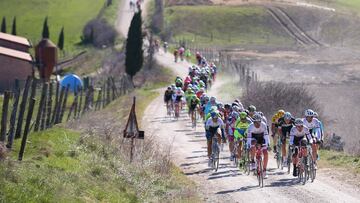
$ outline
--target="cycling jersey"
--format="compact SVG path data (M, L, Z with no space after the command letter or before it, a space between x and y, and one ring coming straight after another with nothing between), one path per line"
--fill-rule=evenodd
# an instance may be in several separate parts
M286 123L284 117L283 117L278 120L278 129L280 129L282 133L283 138L285 135L290 134L290 132L294 124L295 120L294 118L291 118L289 123Z
M315 118L314 117L310 123L306 120L306 118L303 119L304 125L305 126L309 129L309 130L312 135L319 140L322 140L321 125L319 120Z
M251 123L252 123L250 119L247 118L245 122L242 122L240 118L238 118L235 123L234 129L235 127L234 136L237 141L237 139L241 139L246 137L246 131Z
M311 142L312 144L312 138L308 128L305 126L304 126L302 131L298 131L298 130L295 126L291 128L290 135L290 140L289 144L292 145L299 145L299 143L298 143L301 139L306 138L310 144ZM295 141L297 142L294 142Z
M255 138L259 144L265 144L266 146L270 145L270 142L267 129L267 125L263 122L261 122L259 128L256 128L254 123L250 124L247 130L247 145L251 145L252 138Z
M164 101L167 102L171 100L172 99L173 91L171 90L166 90L164 96Z

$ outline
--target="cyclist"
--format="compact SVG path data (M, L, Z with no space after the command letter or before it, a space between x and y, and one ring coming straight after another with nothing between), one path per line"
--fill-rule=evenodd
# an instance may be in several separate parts
M207 149L209 161L209 166L211 165L212 159L211 161L212 143L212 137L216 135L220 137L218 137L219 145L221 142L221 138L225 139L224 138L224 124L222 119L218 117L218 112L215 111L211 113L211 118L208 119L205 126L207 130L206 139L207 137ZM218 130L220 128L221 132L220 134Z
M200 53L198 52L197 51L195 56L198 63L199 66L201 63L202 57Z
M255 116L256 111L256 107L254 105L250 105L247 110L248 110L248 116L252 121L253 119L254 114Z
M172 97L174 93L170 85L165 92L164 95L164 102L166 103L167 109L168 111L170 107L171 110L172 108Z
M211 98L210 96L210 100L206 105L204 111L205 115L207 115L209 113L212 106L216 106L216 104L217 106L216 97L212 96Z
M316 161L318 157L317 155L317 151L319 146L323 141L323 137L322 137L320 121L318 119L314 118L315 114L313 110L309 109L308 108L305 112L305 118L303 119L304 125L305 126L309 129L311 136L312 134L313 139L313 143L312 147L313 151L313 158L315 165L316 170L317 168L317 163Z
M248 127L251 123L251 120L247 117L247 113L246 112L242 112L239 114L239 118L236 120L234 128L234 135L235 143L239 143L237 154L237 158L240 159L242 154L243 148L242 144L242 140L246 138L246 132L248 128Z
M164 42L163 45L164 52L167 53L168 45L168 43L166 42Z
M178 51L176 48L173 53L174 57L174 60L176 64L178 60Z
M273 138L274 144L274 153L277 153L277 150L276 145L278 137L276 135L278 130L277 129L278 125L278 121L285 113L285 111L281 109L272 117L271 121L272 119L271 130L271 137Z
M291 130L294 124L295 120L292 116L290 112L285 112L284 116L278 120L278 132L280 136L282 145L282 152L283 166L287 166L286 149L286 139L289 137L290 133Z
M187 48L185 51L185 56L187 61L189 61L191 56L191 52L190 49Z
M177 88L175 94L173 96L173 101L175 105L175 113L178 117L179 115L180 107L181 107L183 99L184 93L181 89L182 88Z
M230 113L230 114L226 119L226 132L229 143L230 159L230 161L233 161L235 156L235 154L233 154L234 148L234 138L235 124L239 116L239 113L234 111Z
M184 56L185 48L181 46L178 51L181 61L185 60L184 59Z
M308 142L311 144L312 144L312 138L308 128L305 126L303 120L299 118L297 118L294 122L295 126L291 128L290 133L290 139L289 143L292 149L295 146L300 146L300 143L302 146ZM295 176L295 178L298 174L297 169L297 165L298 159L297 152L296 150L293 156L293 176Z
M197 108L200 103L200 99L194 94L193 93L191 97L190 95L189 102L189 113L191 117L192 122L192 124L195 119L196 121L195 114L194 112L198 109Z
M177 76L175 80L175 84L177 88L178 87L182 88L183 84L183 81L181 77Z
M253 123L249 125L248 129L247 130L247 145L250 150L251 158L252 162L251 166L251 170L255 170L255 161L254 159L256 151L255 146L257 144L263 145L261 149L264 157L263 168L264 174L264 178L268 178L266 171L268 160L268 150L270 143L269 137L267 129L267 125L263 122L262 121L262 117L258 114L254 114L253 119Z

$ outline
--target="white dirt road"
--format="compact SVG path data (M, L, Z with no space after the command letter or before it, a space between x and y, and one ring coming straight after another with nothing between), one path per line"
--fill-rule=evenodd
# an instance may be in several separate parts
M337 182L327 175L326 171L319 170L317 178L314 183L308 183L304 186L297 183L296 179L286 173L275 168L275 161L272 155L270 156L269 171L269 178L264 181L265 187L260 189L257 185L257 181L256 177L252 175L248 176L243 174L231 164L228 157L230 153L226 150L221 153L220 167L218 172L213 172L207 167L206 146L203 125L199 122L196 130L192 128L186 112L182 112L179 120L175 121L171 119L165 118L166 112L162 94L152 102L146 110L142 121L144 129L147 135L153 135L159 142L159 147L172 145L172 159L176 165L180 167L185 174L198 185L199 193L202 197L203 201L208 202L286 202L360 202L360 197L359 190L343 183ZM173 58L171 54L157 54L156 59L159 63L171 69L181 76L184 77L190 64L186 62L174 63ZM131 19L132 13L120 6L119 13L118 30L122 33L127 33L129 22L123 22ZM225 82L219 77L217 81L209 94L214 95L218 95L221 85ZM129 2L123 2L126 6Z

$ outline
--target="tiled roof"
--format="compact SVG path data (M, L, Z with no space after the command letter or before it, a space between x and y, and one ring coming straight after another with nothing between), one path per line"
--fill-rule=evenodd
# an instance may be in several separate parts
M3 55L27 61L32 62L32 58L30 54L28 53L15 50L2 47L0 47L0 55Z
M13 35L5 33L0 32L0 40L3 40L13 42L19 44L25 45L26 46L31 47L31 45L28 39L26 39L26 38Z

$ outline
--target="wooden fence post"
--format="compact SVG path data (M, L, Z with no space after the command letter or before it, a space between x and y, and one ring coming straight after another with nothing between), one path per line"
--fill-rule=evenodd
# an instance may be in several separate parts
M17 111L20 95L20 89L18 85L15 89L15 99L13 105L10 121L10 127L9 131L8 140L7 148L11 149L12 147L13 142L14 138L15 131L16 117Z
M35 101L36 101L35 98L31 98L29 105L29 109L27 117L25 126L24 133L22 140L20 149L19 154L18 160L20 161L22 160L25 149L27 138L27 137L29 133L31 121L34 107Z
M60 113L59 122L62 123L63 118L65 110L66 110L66 106L69 90L70 86L69 84L66 88L64 97L64 101L63 101Z
M65 88L63 87L61 87L59 100L58 101L55 110L54 108L54 113L55 117L54 124L58 124L59 122L60 114L61 106L61 102L59 101L62 101L64 96L65 90Z
M41 118L40 121L41 121L40 125L40 129L42 130L46 129L46 121L47 111L48 105L47 107L48 101L48 95L49 83L45 83L45 92L44 101L41 114Z
M5 142L6 138L7 128L7 122L8 108L10 97L11 92L9 91L5 91L4 93L4 97L2 109L1 127L0 136L1 134L0 140L1 142Z
M51 127L54 123L55 125L57 121L57 112L59 105L59 97L60 85L59 81L56 81L56 86L55 101L54 109L51 122Z
M77 114L77 118L80 118L82 106L83 94L83 89L81 86L79 91L80 91L79 105Z
M36 132L39 131L40 124L40 120L42 116L43 108L44 110L44 105L46 94L46 89L47 87L45 82L43 82L42 91L39 105L38 110L37 116L36 119L34 131Z
M48 99L47 107L46 128L50 128L52 126L51 119L52 104L53 88L53 82L50 82L49 86L49 90Z
M29 76L26 81L25 84L24 90L23 91L22 100L20 106L18 118L17 126L15 134L15 138L17 139L21 137L22 126L23 122L24 113L25 113L28 96L28 94L31 82L31 77Z
M101 107L102 92L102 88L100 88L100 90L98 92L97 100L95 106L95 110L99 110Z

